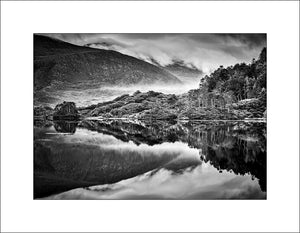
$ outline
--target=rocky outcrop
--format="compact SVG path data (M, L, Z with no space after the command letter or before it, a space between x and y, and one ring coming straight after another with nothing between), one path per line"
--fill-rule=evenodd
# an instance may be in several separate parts
M80 115L83 117L118 118L140 119L147 120L173 120L177 119L196 120L240 120L248 118L265 118L266 104L263 98L256 98L244 100L234 103L229 102L228 105L222 96L217 94L205 95L198 95L196 90L192 90L182 95L164 94L159 92L149 91L144 93L137 91L132 95L126 94L118 97L111 101L101 103L77 109L74 102L64 102L56 106L54 110L46 107L38 107L34 109L34 114L35 118L51 119L52 114L54 120L74 120L79 119Z
M80 118L78 111L74 102L66 102L64 101L63 103L56 105L55 110L54 108L53 119L56 120L75 120Z
M252 118L265 118L266 104L266 98L264 94L256 98L241 100L233 103L234 99L230 98L230 94L226 93L213 93L195 89L181 95L167 94L152 91L144 92L136 91L133 95L126 94L118 97L111 101L104 102L94 105L77 109L74 102L65 102L58 104L52 112L54 120L73 120L78 119L80 114L82 117L119 118L138 119L147 120L174 120L178 119L189 120L240 120ZM51 109L43 107L35 108L35 116L46 116L46 119L51 113Z

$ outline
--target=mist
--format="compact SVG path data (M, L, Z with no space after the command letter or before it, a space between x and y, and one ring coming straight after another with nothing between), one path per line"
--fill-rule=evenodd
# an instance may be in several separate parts
M189 90L198 88L201 77L212 72L221 65L225 67L243 62L250 63L253 58L257 58L261 50L266 44L266 34L154 34L99 34L87 33L77 34L61 33L51 34L44 34L76 45L85 46L101 49L112 50L135 57L157 66L164 68L180 80L183 84L169 84L153 83L145 85L136 84L132 85L118 85L114 86L107 84L92 86L87 82L83 82L83 86L72 87L67 82L63 91L59 91L60 87L52 84L43 90L36 92L35 105L38 106L47 103L52 107L63 101L75 102L78 107L82 107L112 100L121 95L126 94L132 94L138 90L142 92L153 91L162 93L179 95L188 92ZM168 65L176 64L180 64L178 74L176 71L168 70ZM84 76L81 80L85 80Z
M47 98L51 98L52 102L49 106L54 107L58 104L64 101L75 102L77 107L84 107L103 102L113 100L121 95L128 94L132 95L136 91L146 92L151 91L160 92L166 94L171 94L180 95L185 93L192 89L198 88L200 80L196 79L193 81L186 82L182 84L171 84L169 85L156 83L149 85L139 85L119 86L121 85L113 86L105 86L93 88L88 88L83 91L81 89L67 88L63 91L58 90L54 87L47 88L47 92L40 92L43 99ZM39 105L38 99L36 99L36 105ZM39 93L37 92L36 97Z
M162 66L173 64L177 60L183 61L187 66L192 65L206 73L211 72L221 65L228 66L243 62L248 63L254 58L258 56L262 48L266 46L266 34L240 34L215 34L211 33L181 34L140 33L102 34L96 34L90 33L84 34L57 34L45 34L51 37L57 38L77 45L88 46L95 48L114 50L143 60L153 64L157 63Z

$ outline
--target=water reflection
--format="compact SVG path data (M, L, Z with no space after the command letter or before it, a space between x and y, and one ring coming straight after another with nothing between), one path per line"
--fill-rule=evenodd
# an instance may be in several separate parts
M266 195L266 123L238 122L168 122L164 121L148 122L109 120L104 121L94 120L86 120L81 122L54 122L53 126L48 126L35 125L34 193L36 198L45 197L57 199L238 199L264 199ZM64 192L71 189L75 190Z
M57 132L65 133L69 133L74 134L76 132L76 128L78 124L78 122L66 121L54 121L54 127Z

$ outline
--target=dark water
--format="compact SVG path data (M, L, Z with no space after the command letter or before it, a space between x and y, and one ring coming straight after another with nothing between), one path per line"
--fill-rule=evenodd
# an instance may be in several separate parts
M148 122L112 120L101 121L96 120L86 120L79 122L35 122L34 131L34 197L52 199L266 199L266 123L252 122L168 122L164 121Z

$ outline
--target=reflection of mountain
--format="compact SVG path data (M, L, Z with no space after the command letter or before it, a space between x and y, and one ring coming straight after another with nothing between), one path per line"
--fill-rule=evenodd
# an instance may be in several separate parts
M47 103L51 102L56 96L46 95L50 91L74 89L84 90L92 88L99 88L108 85L119 85L154 84L177 84L182 83L173 75L163 69L133 57L125 55L115 51L96 49L74 45L55 39L39 35L34 35L34 85L36 101Z
M35 197L40 197L49 195L53 193L62 192L72 188L88 186L99 184L115 183L121 180L136 176L155 169L168 163L178 155L165 153L160 156L141 156L141 152L133 150L129 153L125 151L113 150L108 150L102 149L96 146L82 145L70 145L66 144L62 145L57 144L54 146L45 146L36 142L35 147Z
M259 179L262 190L266 191L266 140L265 135L266 131L266 127L265 123L252 123L240 122L224 123L220 122L216 123L206 123L192 122L180 123L163 121L145 122L141 124L127 122L113 121L84 121L79 124L79 127L83 127L100 132L112 135L124 141L132 141L137 144L144 143L151 145L164 142L171 142L180 141L188 144L190 147L200 149L205 161L210 161L210 163L218 169L232 171L237 174L244 174L249 173Z
M114 183L129 178L154 170L161 167L165 167L177 173L186 168L194 165L194 167L200 163L199 154L196 150L192 157L182 157L183 151L188 150L187 145L181 144L168 144L157 144L153 146L149 146L145 144L139 146L133 143L126 143L108 135L104 135L100 133L93 133L84 129L78 128L75 135L69 134L59 134L62 132L76 131L72 128L77 125L73 123L69 123L55 122L54 128L35 129L34 158L34 194L35 198L41 197L79 187L85 187L93 185L106 184Z
M262 190L266 191L266 154L265 123L256 123L188 122L169 122L165 121L145 122L127 122L115 120L106 121L86 120L78 123L62 122L54 122L54 127L35 128L34 161L35 189L35 197L41 197L79 187L84 187L95 185L113 183L151 171L155 174L156 169L163 167L176 173L182 173L186 168L193 169L203 161L208 162L221 171L225 170L232 171L236 174L250 174L258 179ZM60 132L74 132L77 126L76 134L60 134Z

